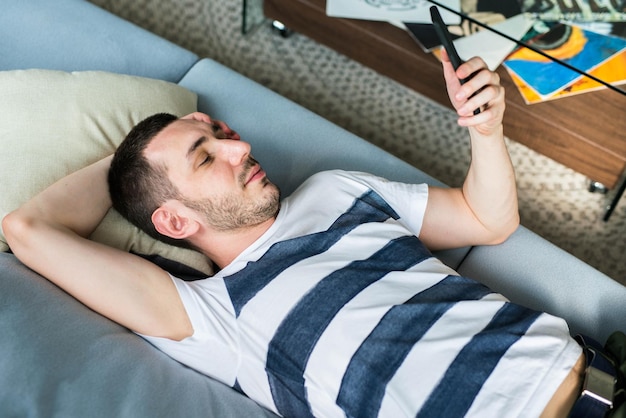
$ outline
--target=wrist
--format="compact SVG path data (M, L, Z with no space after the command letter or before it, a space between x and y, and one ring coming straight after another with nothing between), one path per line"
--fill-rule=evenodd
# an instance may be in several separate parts
M471 139L480 139L483 141L487 140L498 141L504 141L504 133L503 124L496 125L498 126L488 128L475 126L468 128Z

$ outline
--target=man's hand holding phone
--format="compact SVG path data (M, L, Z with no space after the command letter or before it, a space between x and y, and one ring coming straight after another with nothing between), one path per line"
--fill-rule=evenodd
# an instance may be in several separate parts
M492 135L496 129L500 132L505 108L504 89L500 84L500 78L498 74L489 70L485 62L479 57L475 57L462 64L455 70L446 52L442 51L442 62L447 91L452 104L459 116L458 122L460 126L473 127L482 135ZM464 84L460 84L460 78L468 79ZM482 109L482 112L474 112L478 109Z
M454 46L450 35L438 11L437 6L432 6L431 13L433 24L444 48L441 54L444 76L449 97L453 106L460 117L458 121L459 125L474 128L482 135L502 134L502 121L505 107L504 96L504 90L500 84L500 79L498 74L489 70L485 62L480 57L475 57L466 62L461 60Z

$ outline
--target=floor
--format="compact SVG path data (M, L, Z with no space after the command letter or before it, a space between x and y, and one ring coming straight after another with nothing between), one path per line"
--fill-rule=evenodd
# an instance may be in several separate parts
M241 32L241 0L90 0L98 5L204 57L213 58L396 155L450 185L458 185L463 179L468 161L467 133L455 125L455 118L451 111L349 59L298 34L285 38L278 36L267 23L245 37ZM622 199L610 220L603 223L604 210L612 195L592 194L587 191L589 179L517 143L511 138L508 142L517 177L522 223L528 228L595 267L626 286L626 198ZM518 94L515 90L506 94Z

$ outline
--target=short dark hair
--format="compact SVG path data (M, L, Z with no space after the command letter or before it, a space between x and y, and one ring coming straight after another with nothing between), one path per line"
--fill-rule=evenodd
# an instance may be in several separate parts
M115 152L108 174L109 189L114 209L136 226L158 240L181 247L190 248L190 244L185 240L174 239L161 234L157 231L151 219L152 214L161 204L170 199L177 199L181 197L178 190L169 178L165 167L150 163L145 156L144 152L148 145L155 136L178 118L168 113L159 113L148 117L140 122L131 130Z

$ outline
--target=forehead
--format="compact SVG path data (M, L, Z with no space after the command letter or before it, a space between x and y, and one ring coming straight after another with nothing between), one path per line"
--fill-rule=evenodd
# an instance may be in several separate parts
M214 132L212 126L203 122L194 120L178 119L170 124L155 136L146 148L145 153L146 157L150 160L159 160L164 163L173 159L185 159L188 151L197 140L203 137L210 138L214 137Z

